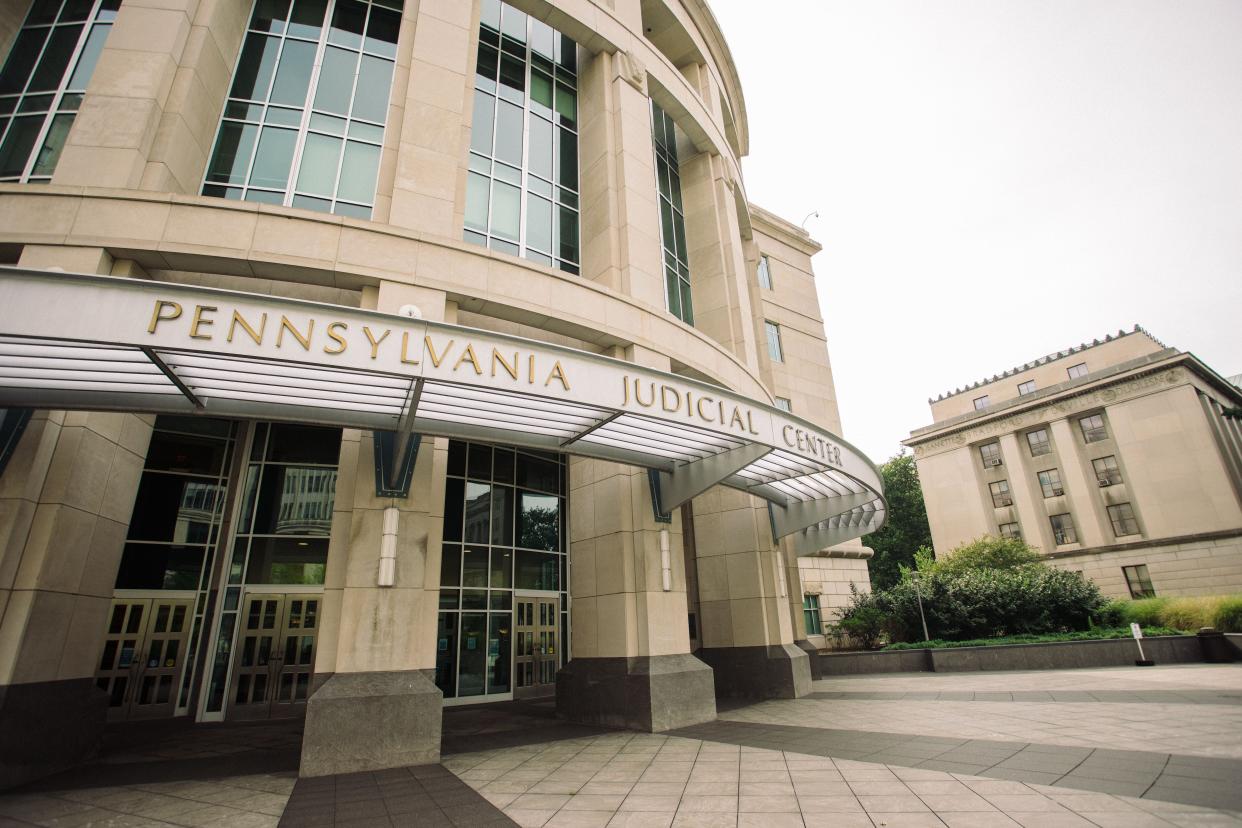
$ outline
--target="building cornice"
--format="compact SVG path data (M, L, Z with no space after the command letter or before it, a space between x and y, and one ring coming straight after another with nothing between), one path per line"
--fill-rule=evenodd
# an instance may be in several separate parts
M1242 399L1242 391L1233 388L1192 354L1170 350L1126 362L1107 371L1051 387L1035 394L1009 401L985 412L975 412L914 431L902 444L914 449L916 456L964 445L1109 404L1129 395L1183 384L1193 374L1235 399Z
M764 232L777 238L809 256L813 256L822 250L822 245L810 236L806 230L779 216L751 202L747 202L753 224L760 225Z
M1108 334L1102 339L1098 338L1089 343L1084 343L1045 356L959 388L938 395L935 399L929 398L927 403L932 404L969 392L975 392L993 383L1059 360L1080 354L1099 346L1136 334L1142 334L1162 348L1169 348L1165 344L1148 332L1141 326L1136 324L1131 331L1119 330L1116 335Z
M1041 557L1049 560L1066 559L1078 557L1114 553L1121 553L1154 547L1196 543L1242 537L1242 527L1239 528L1161 538L1153 538L1114 544L1103 545L1060 552L1043 553Z

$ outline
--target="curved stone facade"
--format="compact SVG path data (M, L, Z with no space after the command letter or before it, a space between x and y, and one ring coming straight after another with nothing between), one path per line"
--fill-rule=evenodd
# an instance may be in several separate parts
M739 160L749 151L746 106L728 47L705 0L422 0L96 0L89 10L0 14L0 55L12 52L0 81L0 102L46 106L48 114L6 121L5 168L0 171L0 264L241 291L422 318L584 350L718 387L840 433L840 422L810 259L820 246L801 229L748 203ZM393 488L371 432L345 428L335 451L335 497L324 560L299 563L297 588L251 580L245 555L264 533L236 529L246 469L286 464L266 426L236 420L219 434L221 509L192 611L203 627L173 670L167 714L214 720L254 715L260 694L270 715L307 715L303 773L316 774L431 760L438 754L439 727L415 725L449 698L520 698L522 683L555 687L565 717L658 731L714 717L716 695L798 696L810 686L805 653L809 600L867 587L865 548L852 540L830 566L810 563L805 590L794 543L777 541L766 501L732 487L710 486L664 516L652 507L659 481L644 469L596 459L558 457L561 479L538 486L502 478L501 460L483 477L456 465L466 448L443 438L416 440L405 488ZM113 695L110 710L135 710L155 673L133 672L129 690L101 666L117 602L158 599L122 586L146 507L144 475L171 473L158 450L179 427L149 414L46 411L5 417L4 515L0 685L75 706L93 686ZM472 583L469 500L465 538L445 528L458 488L484 480L517 497L560 499L547 570L496 569L497 549L522 551L523 538L476 540L493 550L481 587ZM285 621L274 646L299 639L288 625L314 601L317 615L305 658L294 644L263 690L238 661L246 607L269 593ZM59 31L74 44L58 74L24 57L34 39ZM367 743L372 716L407 723L386 748ZM75 759L43 755L4 769L13 781ZM868 502L856 535L879 525L884 502ZM271 540L263 566L278 574L288 550ZM492 590L482 608L469 609L472 588ZM516 607L526 598L539 610L539 623ZM334 467L311 446L306 463Z

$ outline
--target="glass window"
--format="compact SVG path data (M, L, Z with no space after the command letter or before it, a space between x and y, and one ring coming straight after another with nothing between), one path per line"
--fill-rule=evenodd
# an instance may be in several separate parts
M324 580L338 471L341 433L339 429L297 425L256 423L250 454L251 458L243 485L243 498L235 542L239 571L244 562L245 584L323 584Z
M1131 503L1126 502L1108 506L1108 512L1115 536L1120 537L1139 534L1139 527Z
M765 319L764 324L769 356L772 361L778 363L784 363L783 349L780 330L780 326Z
M1093 443L1108 439L1108 434L1103 420L1102 415L1096 414L1080 418L1079 422L1085 443Z
M1067 369L1068 377L1071 379L1075 379L1084 376L1088 373L1086 363L1080 363L1073 366L1071 366Z
M979 451L982 463L985 468L994 467L1000 467L1003 463L1000 448L998 443L994 442L979 446Z
M579 272L579 193L576 59L555 60L556 52L576 53L576 44L548 26L501 2L485 0L480 23L474 94L464 236L466 240L575 274Z
M1036 390L1036 383L1032 380L1018 384L1018 389L1019 395L1026 395L1034 393Z
M1007 507L1013 504L1009 486L1007 480L1002 480L991 483L989 487L994 507L999 508Z
M990 405L989 395L984 395L973 400L973 406L975 410L982 410L986 408Z
M1064 545L1077 543L1077 538L1076 533L1071 515L1067 513L1050 516L1050 521L1053 532L1056 545Z
M775 397L775 403L777 408L783 411L792 412L791 402L788 398L780 397Z
M1047 429L1042 428L1027 433L1026 436L1031 456L1034 457L1051 453L1050 439Z
M1054 468L1038 472L1037 477L1044 497L1046 498L1063 495L1064 493L1058 469Z
M758 282L761 287L769 290L773 289L769 260L767 256L763 255L759 260L757 271Z
M514 600L514 590L538 590L559 593L562 607L567 606L566 546L562 518L565 507L565 463L562 455L453 440L449 443L445 497L445 542L442 546L436 683L448 697L510 693L514 653L510 642L515 610L531 603ZM568 616L563 613L558 616L564 638ZM482 636L484 614L487 618L486 641ZM484 20L490 5L484 2ZM464 536L465 546L455 540ZM562 664L567 654L558 654ZM485 646L486 656L477 654Z
M1143 564L1122 567L1129 591L1132 599L1152 598L1156 596L1156 591L1150 577L1147 566Z
M1000 536L1004 538L1021 538L1021 533L1019 524L1014 521L1009 523L1004 523L999 525Z
M667 307L672 314L688 324L693 324L693 305L690 284L690 276L677 144L677 129L674 120L652 101L652 128L656 173L657 197L659 204L661 224L661 241L664 263Z
M820 596L811 594L805 594L803 604L804 618L807 635L818 635L823 634L823 628L821 615Z
M1101 487L1116 485L1122 482L1120 470L1115 456L1109 455L1092 461L1094 471L1098 482Z
M50 181L121 0L71 0L67 2L34 2L0 72L0 182L43 182Z
M201 192L207 195L292 206L369 219L372 210L391 88L400 18L400 0L298 0L294 3L256 0ZM314 85L315 65L320 64Z

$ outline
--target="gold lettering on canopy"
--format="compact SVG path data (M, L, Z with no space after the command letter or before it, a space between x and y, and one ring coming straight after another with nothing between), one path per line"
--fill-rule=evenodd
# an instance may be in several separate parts
M343 352L348 348L348 343L340 332L348 329L347 323L337 321L329 324L326 329L326 335L339 345L335 349L330 346L325 346L324 353L335 355Z
M157 324L162 321L169 321L174 320L180 317L182 313L182 308L180 304L173 301L161 300L157 300L153 312L148 328L148 333L155 334ZM163 312L166 309L171 310L171 314L166 316Z
M257 345L262 345L262 341L268 316L266 312L261 315L259 327L257 332L237 310L233 310L232 316L229 329L226 339L230 344L233 340L236 328L239 324L243 329Z

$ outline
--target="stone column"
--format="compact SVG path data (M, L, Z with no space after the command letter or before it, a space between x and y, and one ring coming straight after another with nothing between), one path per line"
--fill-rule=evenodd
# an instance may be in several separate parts
M573 721L654 732L714 720L716 712L711 669L690 654L685 565L679 510L675 510L670 524L655 521L647 470L615 463L572 457L569 466L570 589L571 593L571 661L557 674L557 713ZM661 361L655 354L638 354L644 364Z
M447 441L424 440L420 446L408 498L376 497L373 434L347 430L344 435L324 595L324 614L315 666L316 688L308 701L300 771L302 776L317 776L438 762L440 749L442 693L434 684L436 612L438 600ZM364 291L363 304L393 313L404 304L416 304L427 318L442 319L446 304L442 292L383 282L379 288ZM396 565L393 585L380 585L380 548L386 525L392 529L390 508L396 508Z
M756 350L754 312L751 305L748 273L737 214L736 184L729 178L723 158L710 152L703 152L681 160L680 166L694 309L695 326L731 351L752 370L758 370L758 356Z
M788 583L773 542L766 504L747 494L718 485L694 500L695 530L702 643L698 656L714 669L717 696L753 698L797 698L810 692L811 675L808 655L794 643L795 632L787 596L780 596L780 583Z
M656 308L666 307L650 109L644 68L629 54L602 52L586 60L579 77L580 125L579 142L582 207L581 219L582 275Z
M121 5L52 179L57 184L197 192L249 10L249 4L222 0L129 0Z
M1029 454L1024 454L1015 434L1007 433L1000 436L998 440L1007 470L1007 477L1021 531L1027 543L1047 552L1055 551L1055 544L1047 514L1041 497L1036 488L1037 479L1026 461ZM990 504L990 492L985 487L984 496Z
M477 3L466 2L406 3L401 36L407 41L412 28L412 50L398 53L390 111L390 131L399 126L395 163L390 171L386 157L381 173L381 193L386 191L384 184L391 181L392 194L387 216L388 223L436 236L460 239L463 231L466 181L478 29ZM377 218L384 205L377 199Z
M822 677L818 655L818 648L807 639L809 634L821 634L821 630L807 630L803 608L803 599L804 591L798 558L794 552L792 542L783 540L777 544L778 562L783 563L782 572L785 581L786 605L789 616L795 646L807 654L809 671L812 681Z
M1049 426L1061 465L1060 471L1069 502L1078 507L1073 515L1081 546L1086 547L1100 546L1113 541L1111 525L1099 498L1094 494L1098 484L1094 471L1087 473L1091 463L1080 450L1076 432L1067 419L1062 418L1051 422Z

